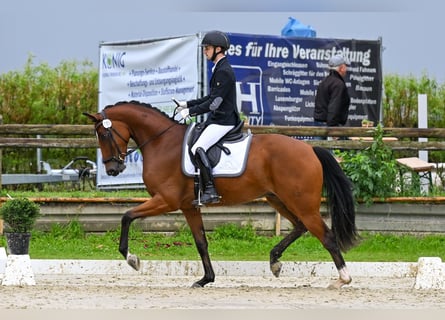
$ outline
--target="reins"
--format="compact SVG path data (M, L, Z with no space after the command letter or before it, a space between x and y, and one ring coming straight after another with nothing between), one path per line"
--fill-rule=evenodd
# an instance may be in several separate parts
M125 156L126 156L132 153L138 149L139 149L147 144L152 141L158 138L164 134L167 131L175 125L173 124L171 125L154 136L150 137L145 141L139 145L134 149L132 149L126 153L125 152Z

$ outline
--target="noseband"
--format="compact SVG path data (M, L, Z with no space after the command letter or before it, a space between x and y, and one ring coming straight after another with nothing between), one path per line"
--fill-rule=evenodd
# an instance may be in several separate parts
M127 146L129 141L123 138L123 137L117 130L112 127L112 122L108 119L104 110L101 110L102 120L97 123L95 127L97 133L98 127L102 125L106 130L107 134L103 136L108 139L111 148L114 146L117 151L118 155L114 155L102 161L104 165L105 164L112 161L116 162L120 165L124 164L125 157L129 155L138 149L147 144L151 141L159 137L171 128L175 124L173 124L154 136L149 138L144 142L136 147L136 148L131 150L127 152L121 152L121 151L112 133L114 132L120 139L124 141Z
M112 133L113 132L122 140L124 141L127 146L129 141L123 138L121 134L116 130L112 127L112 123L107 117L105 111L100 112L102 116L102 120L97 123L95 127L97 133L98 127L102 125L105 129L107 133L104 136L108 141L111 147L116 147L112 149L118 150L118 156L114 155L109 158L102 160L103 164L114 161L119 164L123 164L124 160L128 153L126 152L121 152L121 151Z

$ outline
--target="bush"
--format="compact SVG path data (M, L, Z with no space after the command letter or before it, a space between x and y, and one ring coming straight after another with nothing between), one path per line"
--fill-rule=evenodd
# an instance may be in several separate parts
M3 124L90 124L87 118L83 116L81 112L96 112L98 100L98 72L91 62L64 61L54 68L45 63L36 66L32 63L34 58L30 55L23 71L13 71L0 75L0 114L3 118ZM2 173L37 173L36 148L3 148ZM91 159L96 159L96 150L42 148L42 160L47 161L55 168L63 167L72 159L79 155L86 156Z
M93 112L97 111L98 91L98 72L91 62L64 61L52 69L46 62L34 67L33 62L33 57L30 56L22 72L13 71L0 75L0 113L3 117L4 123L42 124L89 124L88 120L82 115L83 111Z
M383 119L382 119L384 127L401 127L414 128L418 127L418 94L427 94L428 114L428 126L431 128L445 128L445 120L443 104L445 100L445 84L439 84L436 80L429 78L425 73L419 78L412 76L401 77L393 74L389 74L384 77L384 93L382 99ZM440 163L445 162L445 151L431 151L429 154L430 162ZM416 156L417 151L398 151L398 157L407 157Z
M428 122L429 126L438 128L445 127L445 119L444 115L443 102L445 98L445 84L440 85L436 80L430 78L425 74L418 78L411 76L404 77L389 74L384 77L384 94L382 99L383 117L383 125L386 127L403 127L414 128L418 126L418 94L427 94L428 114Z
M0 215L7 225L9 232L30 232L32 229L37 219L40 215L40 207L35 203L27 198L14 198L6 201L0 208Z
M374 197L381 198L389 197L395 195L398 171L397 167L397 163L392 153L392 149L384 144L383 139L383 129L379 123L375 129L374 140L371 146L363 150L345 151L337 151L336 154L341 160L341 165L344 171L354 184L354 194L356 199L360 199L369 205Z

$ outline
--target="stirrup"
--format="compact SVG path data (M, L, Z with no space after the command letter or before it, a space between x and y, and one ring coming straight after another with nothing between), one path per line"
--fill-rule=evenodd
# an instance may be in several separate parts
M214 193L210 194L206 193L205 192L201 198L201 202L205 204L210 204L219 203L220 201L220 197L218 194Z
M198 195L198 199L193 200L192 203L194 205L198 207L200 207L206 204L215 204L220 202L220 197L218 194L214 193L209 194L204 192L202 195Z

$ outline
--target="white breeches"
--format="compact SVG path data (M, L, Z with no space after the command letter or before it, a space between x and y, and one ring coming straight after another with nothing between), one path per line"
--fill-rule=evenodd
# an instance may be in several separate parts
M191 148L192 153L195 154L197 148L201 147L206 151L212 146L218 142L218 141L235 126L231 125L225 125L209 124L204 130L199 138Z

